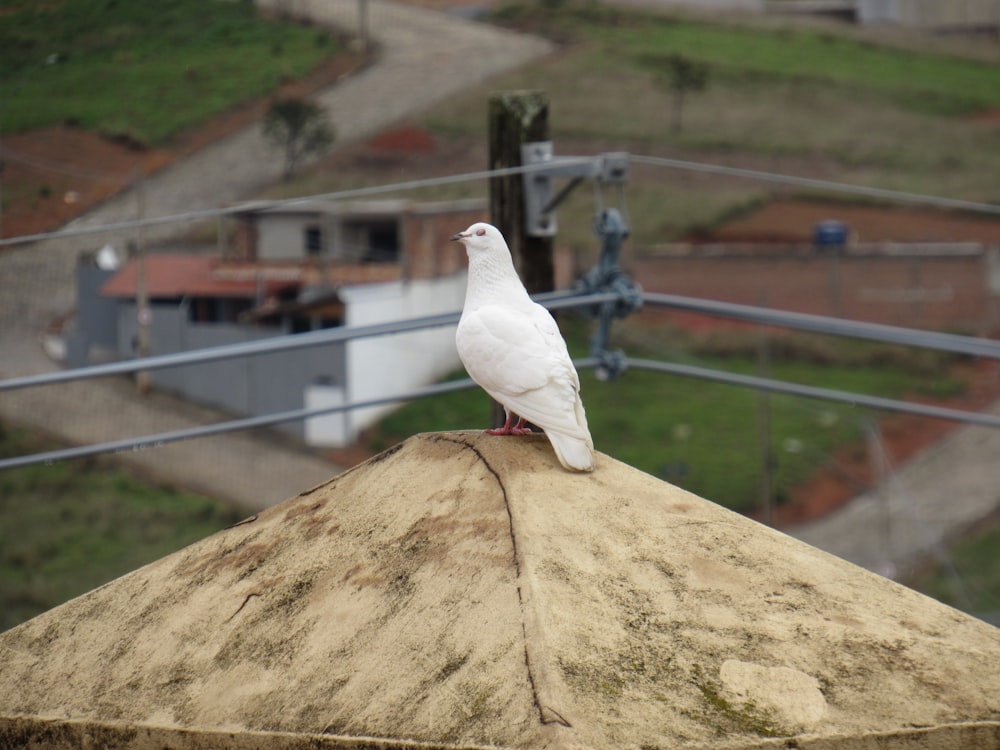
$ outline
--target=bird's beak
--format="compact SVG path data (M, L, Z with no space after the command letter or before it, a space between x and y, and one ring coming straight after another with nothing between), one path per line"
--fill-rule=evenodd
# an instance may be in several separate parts
M468 233L463 232L459 232L450 237L450 241L459 241L469 236Z

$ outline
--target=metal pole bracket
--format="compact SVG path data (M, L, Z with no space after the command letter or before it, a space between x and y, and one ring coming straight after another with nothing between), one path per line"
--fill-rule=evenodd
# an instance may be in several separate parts
M584 179L591 178L602 184L622 185L628 182L629 168L628 153L616 152L587 157L555 157L552 141L538 141L522 144L522 165L526 167L539 167L523 172L523 182L525 213L525 232L530 236L547 237L556 236L558 225L555 209ZM561 191L555 193L554 182L555 178L569 178L569 182Z

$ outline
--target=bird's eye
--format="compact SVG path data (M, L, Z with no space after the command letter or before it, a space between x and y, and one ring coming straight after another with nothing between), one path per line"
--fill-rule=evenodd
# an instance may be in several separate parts
M486 234L486 233L485 229L480 228L480 229L476 231L476 235L478 236L482 236Z

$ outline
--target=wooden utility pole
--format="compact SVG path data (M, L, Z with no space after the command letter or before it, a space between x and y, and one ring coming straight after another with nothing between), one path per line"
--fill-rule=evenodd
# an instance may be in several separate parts
M529 294L552 291L554 287L553 243L551 237L531 237L526 234L523 178L521 174L490 178L489 187L489 204L491 221L503 234L511 251L515 266ZM547 95L540 91L507 91L492 94L489 101L489 169L500 169L522 166L521 144L549 140ZM505 416L503 407L493 401L490 420L494 426L503 425Z
M491 222L503 233L510 248L516 268L529 294L552 291L554 287L553 241L551 237L533 237L526 234L523 177L519 174L491 178L489 185ZM540 91L510 91L494 93L489 99L489 169L515 168L522 165L521 146L525 143L549 140L547 95Z

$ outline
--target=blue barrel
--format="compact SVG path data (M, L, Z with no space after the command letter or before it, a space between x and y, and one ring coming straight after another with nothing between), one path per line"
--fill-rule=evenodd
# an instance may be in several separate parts
M819 248L841 248L846 246L849 233L849 228L847 224L838 220L824 220L815 225L813 234L814 240L814 244Z

